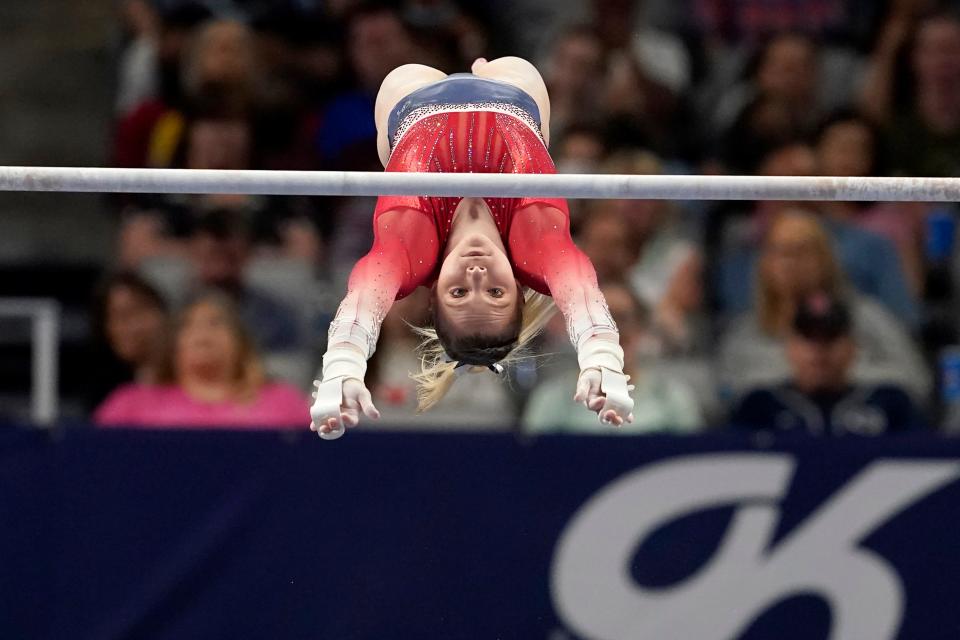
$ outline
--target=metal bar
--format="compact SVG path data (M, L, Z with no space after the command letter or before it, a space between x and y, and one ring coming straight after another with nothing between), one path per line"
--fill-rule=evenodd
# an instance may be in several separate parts
M674 200L792 200L960 202L960 178L707 176L663 175L511 174L372 172L225 171L211 170L32 167L0 166L0 191L171 193L360 196L390 195L520 197L669 199Z

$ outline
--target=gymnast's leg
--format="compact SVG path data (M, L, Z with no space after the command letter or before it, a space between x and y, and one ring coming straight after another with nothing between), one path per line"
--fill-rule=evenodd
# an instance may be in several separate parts
M417 90L447 77L442 71L425 65L415 64L406 64L395 69L388 74L381 85L375 104L375 119L377 130L377 150L382 163L386 168L390 153L390 149L388 137L388 123L390 113L394 108L404 97Z
M517 57L503 57L490 61L481 58L475 61L472 66L472 73L477 76L506 82L520 88L532 97L540 110L541 128L545 142L549 147L550 103L546 87L541 75L531 63L524 59Z

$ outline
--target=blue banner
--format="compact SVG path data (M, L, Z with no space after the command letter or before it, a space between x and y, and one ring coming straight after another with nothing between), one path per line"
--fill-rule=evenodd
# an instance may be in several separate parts
M758 438L730 436L613 438L545 437L524 442L508 435L416 434L352 432L338 442L323 442L309 434L64 431L49 433L0 428L0 637L29 639L392 638L804 639L934 639L960 636L960 484L960 442L928 436L866 439Z

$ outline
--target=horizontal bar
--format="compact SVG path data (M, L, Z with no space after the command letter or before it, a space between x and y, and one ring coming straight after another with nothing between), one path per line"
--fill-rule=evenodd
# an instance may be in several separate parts
M252 171L0 166L0 191L294 195L358 196L399 195L486 197L551 197L577 199L596 198L693 200L792 200L960 202L960 178L864 177L779 177L678 175L496 174L465 173Z

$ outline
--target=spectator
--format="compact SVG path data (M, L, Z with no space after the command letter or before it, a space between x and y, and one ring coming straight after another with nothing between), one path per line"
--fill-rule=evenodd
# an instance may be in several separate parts
M682 95L689 89L692 78L692 66L691 59L683 40L668 31L658 29L648 21L643 19L643 12L649 2L639 2L632 0L591 0L593 20L608 50L617 52L634 63L646 90L657 88L668 91L675 98Z
M604 80L603 108L607 127L620 144L650 148L667 157L690 156L687 122L689 114L684 99L692 74L690 57L682 40L667 32L657 30L637 20L640 3L631 0L591 0L593 20L606 51L606 76Z
M179 103L182 93L180 83L180 65L183 52L193 30L212 16L208 8L198 3L186 1L165 8L147 0L125 0L121 7L123 22L129 36L129 41L122 52L120 60L116 102L116 113L121 116L128 114L138 107L155 100L170 105Z
M562 138L567 128L575 124L603 125L606 110L603 91L607 68L604 44L597 32L590 27L581 25L568 28L555 39L547 55L544 65L544 79L549 91L551 112L551 135L558 140Z
M938 11L918 16L917 11L924 3L892 3L892 10L882 30L872 57L861 96L861 105L864 111L885 127L891 170L897 174L915 176L950 177L960 175L960 17L950 11Z
M249 286L244 279L251 252L249 228L241 213L227 208L207 212L199 221L188 243L188 251L193 273L192 288L201 290L211 288L224 292L235 301L244 324L252 329L258 344L267 351L281 351L302 348L305 343L303 321L296 311L276 299L268 292Z
M146 281L132 272L120 272L109 277L96 294L93 313L95 333L94 340L95 344L90 377L87 381L89 391L87 402L91 410L120 384L132 382L145 383L156 382L163 348L167 321L167 304L158 291Z
M917 302L908 285L895 248L888 240L872 232L860 229L845 221L828 218L821 221L831 237L847 278L858 292L873 297L913 329L919 325ZM752 215L740 224L729 225L722 240L720 261L716 270L716 280L719 307L726 314L736 314L749 309L752 302L750 289L742 284L749 281L758 255L757 245L774 217L786 208L807 206L799 203L791 205L780 202L760 202ZM812 175L816 173L816 157L811 147L804 144L791 144L771 152L763 162L759 172L763 175Z
M818 206L833 220L849 224L885 237L897 248L902 269L912 294L916 297L922 296L924 283L924 268L922 250L925 232L924 221L930 209L927 203L825 202ZM842 111L834 114L822 124L816 140L815 149L818 176L867 176L882 175L881 144L880 133L868 120L852 111Z
M597 172L608 151L604 135L600 127L575 123L568 126L562 138L554 141L551 146L551 151L558 173L587 174ZM571 217L571 227L575 233L585 216L589 202L584 200L572 199L567 201Z
M599 128L586 124L573 124L568 126L564 135L552 145L551 152L559 173L591 173L596 171L607 154L607 147L603 133Z
M305 327L309 304L306 296L300 295L293 305L288 298L278 298L275 292L248 284L248 270L254 250L251 222L254 213L243 208L244 201L226 203L232 206L218 206L215 199L211 209L195 209L175 210L164 219L145 211L136 225L155 224L148 232L154 235L146 239L131 232L132 226L128 224L122 241L123 255L150 280L158 285L173 302L181 301L195 291L213 288L226 293L234 299L244 320L254 333L259 345L272 356L275 352L287 352L302 348L306 342ZM293 238L294 232L290 231L288 239L298 244L311 245L310 241ZM307 247L303 250L308 253L319 251L316 247ZM177 236L168 235L170 228L178 229Z
M120 120L117 125L113 153L114 164L123 167L171 166L173 151L181 145L185 131L185 109L211 110L211 105L222 114L251 114L264 98L264 80L252 30L242 23L234 20L217 19L207 22L193 34L183 56L179 71L179 97L162 96L144 101Z
M269 382L265 379L263 367L252 340L232 303L221 294L207 294L199 297L185 307L176 325L170 349L156 385L136 383L117 389L97 410L94 417L97 426L200 428L261 427L290 427L301 428L309 422L308 401L300 391L286 384Z
M120 264L127 268L137 269L146 259L181 256L184 251L183 242L191 233L201 212L219 208L245 211L250 214L257 232L256 240L265 240L276 253L303 260L312 265L318 260L320 239L314 220L316 216L310 202L302 198L272 198L238 195L179 196L141 197L139 206L128 209L121 225L119 254ZM244 115L215 112L197 112L183 120L184 132L169 139L171 147L155 146L152 162L164 167L180 167L192 169L252 169L258 167L257 136L252 119Z
M347 40L347 56L356 86L339 95L327 104L320 115L321 122L316 135L315 143L320 160L326 166L342 169L381 170L376 151L376 131L373 117L375 96L383 80L390 71L401 65L423 60L422 52L418 50L412 34L396 9L387 4L369 3L356 8L349 18L346 26Z
M280 170L313 170L319 168L319 158L314 147L314 140L320 123L317 116L343 87L345 56L343 52L341 26L311 11L291 6L276 6L268 9L254 22L260 54L273 98L269 109L257 114L256 121L258 168Z
M850 312L842 302L825 294L814 294L799 304L791 325L785 347L790 373L788 380L775 386L751 391L739 404L733 413L730 423L737 427L753 430L802 431L817 435L875 435L924 427L925 422L908 395L897 386L855 384L851 372L857 351Z
M720 99L714 119L714 128L722 133L720 160L732 171L745 173L776 147L800 139L812 131L819 119L822 110L819 93L819 47L811 38L797 34L785 33L774 37L759 51L749 82L735 85Z
M621 284L608 284L601 289L619 329L625 360L624 370L636 387L632 394L635 404L633 422L614 429L604 427L598 423L595 415L574 403L570 390L574 385L566 375L548 378L533 390L523 414L522 425L526 432L539 434L548 433L567 433L628 435L661 430L688 432L703 428L703 421L695 393L682 382L659 375L640 360L640 350L649 329L649 312L629 288Z
M626 222L630 261L622 263L626 271L625 275L635 293L652 312L651 331L658 345L657 350L661 355L672 356L704 352L708 340L706 320L703 316L702 252L693 239L694 231L686 228L673 204L663 200L604 200L598 202L597 209L622 218ZM660 174L664 171L657 156L643 151L621 151L610 157L604 166L605 172L619 174Z
M601 206L596 206L583 222L576 238L577 243L593 264L600 284L624 282L637 258L636 246L631 240L631 229L629 221L620 212Z
M828 235L814 215L792 209L774 219L765 236L757 265L754 289L756 297L754 310L735 319L722 336L719 353L719 374L722 388L734 396L752 388L775 384L787 376L788 368L783 346L799 302L814 293L823 292L833 297L843 297L851 309L854 337L859 349L852 376L859 383L894 383L906 388L918 401L926 402L931 388L930 376L922 358L904 327L881 306L867 296L851 291L845 286L844 275L833 252Z

